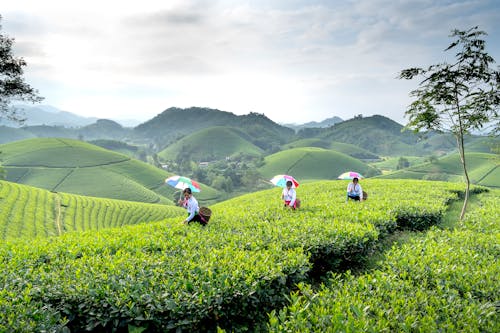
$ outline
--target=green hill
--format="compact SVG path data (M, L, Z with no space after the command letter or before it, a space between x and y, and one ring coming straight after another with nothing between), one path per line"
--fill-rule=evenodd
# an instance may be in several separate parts
M401 132L403 126L386 117L376 115L371 117L358 117L338 123L331 127L323 129L305 129L298 132L298 137L315 137L332 142L334 141L356 145L373 153L379 155L399 155L405 152L415 150L415 145L417 141L417 136L410 132Z
M304 138L306 139L301 139L295 140L287 144L283 145L283 150L296 148L309 147L316 147L320 148L329 149L331 144L329 141L317 138Z
M179 154L181 154L196 162L218 160L238 153L242 153L247 155L260 156L264 151L250 142L250 137L239 129L221 126L217 126L200 130L183 138L169 146L157 155L161 157L165 160L176 160Z
M104 119L98 119L95 123L87 125L78 129L78 136L86 140L93 139L108 139L121 140L128 137L132 136L132 130L123 127L115 121Z
M139 136L146 137L163 144L171 143L181 137L205 128L217 126L228 126L238 128L244 132L252 138L252 143L261 148L267 150L285 143L294 135L294 130L277 124L262 114L254 113L250 113L247 115L238 116L232 113L214 109L193 107L188 109L174 108L170 108L166 110L152 119L134 128L134 132Z
M368 117L358 117L338 123L328 128L312 128L300 130L297 135L300 138L317 138L324 141L348 143L359 147L379 156L422 156L434 154L438 155L442 155L455 149L456 143L452 136L448 134L442 134L431 132L418 135L410 131L403 131L402 125L388 118L378 115Z
M83 195L151 203L171 204L177 190L163 184L164 180L172 174L143 162L131 158L125 155L113 152L81 141L69 139L31 139L2 145L0 147L2 152L3 166L7 173L7 180L59 192L59 191ZM201 202L209 202L220 199L220 193L202 184L202 192L197 196Z
M326 149L330 149L350 156L359 159L377 160L381 158L365 149L359 147L355 145L339 142L332 142L327 140L316 138L308 138L306 139L300 139L292 142L283 146L283 149L287 149L303 147L317 147Z
M480 137L465 145L465 152L477 152L498 154L500 151L500 138L496 137Z
M265 164L258 170L265 178L271 178L277 174L288 174L293 176L299 180L304 179L336 179L341 173L351 170L359 172L365 176L368 177L378 174L377 170L360 161L349 156L338 152L321 148L307 147L309 148L296 148L283 151L270 155L265 158Z
M0 237L3 241L21 238L45 238L51 236L57 236L73 231L101 230L107 228L135 224L142 222L158 221L167 217L182 217L186 215L184 209L172 206L141 203L109 199L89 197L65 193L56 193L33 187L0 180Z
M463 171L458 153L455 153L439 159L433 163L424 163L392 173L377 177L377 178L398 179L413 179L436 180L442 180L455 182L459 182L463 181ZM466 153L466 164L468 169L469 177L472 183L492 187L500 187L500 160L499 155L495 154L479 153L472 152Z
M405 158L409 163L409 167L424 163L429 157L411 156L401 156L399 157L389 157L383 158L383 160L370 163L370 165L380 170L384 173L388 173L392 172L397 171L398 162L401 157Z

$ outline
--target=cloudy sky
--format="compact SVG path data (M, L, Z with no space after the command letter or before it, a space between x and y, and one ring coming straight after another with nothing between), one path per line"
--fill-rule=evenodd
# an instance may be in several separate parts
M410 101L408 94L419 82L396 80L398 72L405 68L452 60L453 53L443 51L451 41L449 36L452 29L464 30L477 25L487 33L487 50L500 64L500 0L353 0L302 0L248 0L175 0L113 1L95 0L77 1L3 0L0 12L3 33L15 39L15 55L23 57L27 62L24 78L46 99L42 103L85 116L94 116L102 118L148 120L169 107L208 107L240 114L252 112L263 113L276 122L297 123L322 120L334 116L349 119L356 115L383 114L403 124L405 110Z

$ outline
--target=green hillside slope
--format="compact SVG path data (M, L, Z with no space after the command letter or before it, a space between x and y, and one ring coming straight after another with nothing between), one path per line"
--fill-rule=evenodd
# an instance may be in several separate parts
M82 196L65 193L56 193L33 187L0 180L0 239L9 240L21 238L45 238L51 236L58 236L68 232L75 231L98 230L113 227L135 224L142 222L158 221L167 217L182 217L186 215L184 209L172 206L131 202L126 201Z
M172 175L165 171L122 154L110 151L81 141L69 139L32 139L1 145L3 166L7 173L7 180L55 191L59 191L83 195L151 203L171 204L175 193L179 191L164 184L164 179ZM202 191L198 196L201 202L216 200L220 195L217 191L202 184Z
M377 155L384 156L422 156L434 154L440 156L454 150L456 146L455 139L450 135L431 132L427 133L422 133L418 136L411 131L402 131L404 126L384 116L376 115L368 117L358 117L338 123L328 128L312 128L300 130L297 135L299 138L317 138L324 141L348 143L359 147ZM467 137L465 142L471 142L476 138L472 137Z
M482 137L474 140L468 144L466 144L465 148L466 152L475 152L490 153L494 153L498 154L500 151L500 138L496 137Z
M463 171L458 153L443 157L432 163L426 163L381 176L377 178L398 179L416 179L443 180L459 182L463 180ZM492 187L500 187L500 158L498 154L493 154L466 152L466 164L468 169L469 177L472 183Z
M376 160L381 158L367 150L355 145L351 144L326 140L317 138L309 138L307 139L300 139L283 146L283 149L287 149L303 147L316 147L333 150L350 156L359 159L363 159Z
M277 174L289 174L298 179L336 179L341 173L351 170L359 172L367 177L377 175L378 171L364 163L347 155L330 150L319 148L310 147L308 148L296 148L283 151L270 155L265 158L265 164L257 170L266 178L271 178Z
M262 149L268 149L286 143L295 134L292 129L277 124L262 114L254 113L250 113L246 115L238 116L232 113L208 108L191 107L186 109L176 108L170 108L164 111L152 119L134 128L134 132L141 137L146 137L157 142L164 144L172 143L181 136L187 135L208 127L221 126L237 127L252 138L252 143L258 146Z
M262 154L263 150L251 143L247 134L235 128L217 126L204 129L184 137L157 154L165 160L177 160L179 154L188 157L192 160L197 162L206 161L220 160L238 153L242 153L248 155L257 156Z

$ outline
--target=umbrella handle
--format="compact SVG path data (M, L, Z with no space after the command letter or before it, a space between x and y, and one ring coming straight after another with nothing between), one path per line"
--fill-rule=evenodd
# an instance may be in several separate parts
M179 204L182 199L182 196L183 192L181 191L180 190L179 202Z

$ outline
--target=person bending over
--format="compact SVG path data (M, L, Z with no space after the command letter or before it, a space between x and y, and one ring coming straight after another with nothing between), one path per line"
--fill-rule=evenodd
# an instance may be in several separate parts
M188 216L187 217L183 222L184 224L188 224L192 222L198 222L205 227L206 223L200 216L199 213L199 207L198 202L194 196L193 197L192 192L190 188L185 188L183 191L184 198L185 198L182 203L182 206L187 209Z

